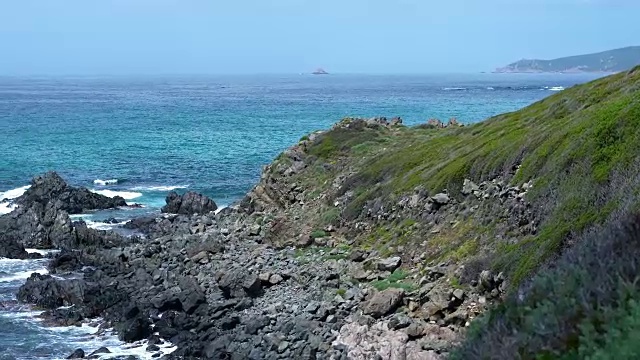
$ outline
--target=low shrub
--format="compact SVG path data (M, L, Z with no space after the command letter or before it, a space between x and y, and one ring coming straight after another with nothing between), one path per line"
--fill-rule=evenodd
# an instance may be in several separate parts
M640 216L635 216L622 223L617 223L595 233L588 234L571 249L565 252L552 267L543 270L535 277L510 296L501 304L474 322L465 340L451 355L453 359L640 359L640 343L634 340L640 333L640 286Z

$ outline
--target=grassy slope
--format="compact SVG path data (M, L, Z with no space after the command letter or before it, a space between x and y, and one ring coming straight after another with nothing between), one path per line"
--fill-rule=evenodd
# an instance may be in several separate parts
M526 196L542 221L537 234L518 239L516 243L493 243L491 258L493 268L507 272L513 283L518 283L527 277L539 266L592 225L605 222L616 209L636 206L634 195L640 191L640 183L633 182L630 173L637 167L640 150L640 67L632 70L565 90L519 111L498 116L471 126L445 129L405 128L352 130L339 128L325 133L309 145L308 152L316 158L308 169L297 175L296 181L312 191L312 195L330 192L326 208L317 214L307 215L319 226L336 220L340 216L348 221L357 219L366 201L379 198L391 204L402 194L409 194L417 187L422 187L433 193L447 189L454 197L459 195L464 177L475 181L490 180L498 176L508 179L513 186L533 180L534 187ZM330 205L335 197L352 190L355 196L340 215ZM476 245L465 241L454 241L456 248L448 250L459 258L474 252ZM470 223L448 239L491 231L477 223ZM331 191L331 181L346 165L351 175L337 192ZM404 232L402 223L393 223L394 239L405 238L404 242L410 241L410 229ZM390 227L386 227L373 236L385 238Z

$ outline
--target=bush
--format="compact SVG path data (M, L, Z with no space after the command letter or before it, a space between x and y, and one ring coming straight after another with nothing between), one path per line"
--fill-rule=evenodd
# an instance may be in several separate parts
M327 233L323 230L314 230L310 235L312 239L322 238L327 236Z
M465 340L450 356L454 359L633 359L640 357L640 343L633 340L640 336L640 288L637 283L640 266L640 216L635 216L625 222L611 225L595 234L588 235L573 248L568 251L550 268L544 270L501 304L474 322Z

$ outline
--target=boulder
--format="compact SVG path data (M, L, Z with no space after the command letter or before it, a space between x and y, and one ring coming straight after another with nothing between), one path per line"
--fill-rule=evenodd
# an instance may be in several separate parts
M214 201L206 196L192 191L187 192L183 195L179 195L173 191L166 196L166 205L160 210L164 213L179 214L189 215L196 214L206 214L217 209L218 208Z
M404 296L404 290L395 288L391 288L380 292L375 293L373 297L362 305L362 307L364 314L373 316L375 318L381 317L394 311L401 303Z
M449 196L445 193L438 193L431 198L433 202L439 205L444 205L449 203L451 201L450 200Z
M58 280L49 275L42 275L34 272L27 280L25 284L20 287L17 294L17 299L22 302L33 304L41 308L48 309L54 309L58 307L82 304L85 292L85 281L80 279Z
M396 256L397 257L392 257L384 259L379 260L377 264L377 266L378 270L383 271L388 271L392 272L398 268L401 264L401 258Z
M468 179L464 179L463 186L461 191L463 195L468 195L474 193L474 192L479 190L479 186L475 184L475 183Z
M23 245L6 235L0 232L0 258L21 259L26 259L30 257L29 253L27 253Z
M67 357L67 359L78 359L83 358L85 357L85 353L84 350L79 348L80 349L76 349L72 354Z
M254 274L246 273L242 271L230 271L219 276L218 282L218 286L225 297L230 298L238 297L239 298L247 296L250 297L256 297L260 295L262 288L262 284L260 278Z

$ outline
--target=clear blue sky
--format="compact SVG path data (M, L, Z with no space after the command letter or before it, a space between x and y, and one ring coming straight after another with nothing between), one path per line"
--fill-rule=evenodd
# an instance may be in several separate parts
M75 74L290 73L307 72L321 66L331 72L360 73L406 73L471 72L488 70L522 58L551 58L640 44L640 0L257 0L1 0L0 5L0 75L50 74Z

